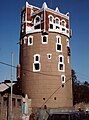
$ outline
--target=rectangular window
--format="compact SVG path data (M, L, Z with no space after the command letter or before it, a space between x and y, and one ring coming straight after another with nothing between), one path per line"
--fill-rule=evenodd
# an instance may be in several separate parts
M63 55L59 55L59 56L58 69L59 71L64 72L65 70L64 57Z
M57 44L57 51L61 51L61 45L59 44Z
M17 105L18 107L21 106L21 99L17 99Z
M33 44L33 36L29 36L28 39L28 46L34 45Z
M48 35L43 35L42 38L42 44L47 44L48 42Z
M40 55L39 54L35 54L34 57L33 70L35 72L36 72L40 71L41 67L40 60Z
M53 29L53 24L50 24L50 29Z

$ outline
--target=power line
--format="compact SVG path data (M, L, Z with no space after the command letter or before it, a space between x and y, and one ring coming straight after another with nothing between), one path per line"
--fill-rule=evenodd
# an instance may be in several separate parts
M39 72L34 72L30 70L22 68L22 70L27 71L25 72L30 72L36 74L40 74L48 76L58 76L59 77L61 75L56 75L50 74ZM3 62L0 61L0 64L7 65L5 66L13 67L17 69L17 67L15 66L13 66L10 64ZM69 74L69 76L70 76L70 75Z
M59 90L63 87L61 86L59 86L48 98L41 106L42 108L45 104L46 103L47 103L52 96ZM67 79L65 83L66 83L70 80L72 79L70 78L68 79Z

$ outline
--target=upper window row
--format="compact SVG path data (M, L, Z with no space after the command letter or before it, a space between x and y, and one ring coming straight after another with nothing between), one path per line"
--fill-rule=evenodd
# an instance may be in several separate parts
M61 20L57 17L54 18L52 15L49 15L49 22L51 23L55 23L66 27L66 21L63 19Z

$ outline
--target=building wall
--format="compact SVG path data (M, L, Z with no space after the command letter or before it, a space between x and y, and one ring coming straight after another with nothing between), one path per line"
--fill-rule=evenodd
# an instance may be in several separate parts
M69 80L65 84L63 88L62 87L51 97L47 103L46 102L47 107L53 108L62 107L71 107L72 105L72 90L71 85L72 87L71 78L71 70L70 65L67 61L67 44L66 40L67 38L66 36L55 33L49 33L48 36L48 44L42 44L41 41L41 33L34 33L36 34L31 34L33 37L33 45L31 46L26 45L28 44L23 44L21 47L22 52L21 57L21 66L22 72L21 76L22 84L22 89L23 93L28 94L29 98L33 99L32 100L32 106L35 107L41 107L44 103L55 90L61 86L62 86L61 77L61 75L65 75L66 77L66 81ZM34 55L39 53L40 57L41 68L40 72L30 72L34 70L33 69ZM58 69L58 57L59 55L63 55L64 57L65 68L65 72L59 72ZM59 53L60 52L56 52L56 37L57 35L61 36L61 39L63 48L63 52ZM50 60L47 58L47 54L50 53L52 54L52 58ZM56 97L56 100L53 99ZM42 99L45 98L45 100ZM43 74L40 74L41 73Z
M71 75L70 56L70 52L69 54L70 49L68 45L67 47L67 39L70 40L70 33L69 16L59 13L47 8L39 9L34 8L36 7L30 7L28 4L27 8L22 11L22 16L24 11L25 13L25 18L23 22L21 19L21 24L25 24L24 28L24 32L21 27L20 42L20 85L23 93L28 95L29 99L32 99L32 107L36 107L36 108L40 107L44 107L45 104L48 108L57 108L72 107L72 84ZM34 59L34 55L39 53L40 57L41 70L37 72L33 70ZM58 56L60 55L63 55L64 59L65 71L62 71L64 72L58 70L58 64L59 60ZM62 50L61 52L57 52L56 49L56 44L57 40L56 36L59 35L61 38ZM46 44L42 44L42 35L48 35L48 43ZM51 23L50 23L49 19L49 15L52 15L54 19L52 24L54 25L53 29L49 27ZM55 19L57 16L60 20L60 25L58 29L56 28ZM33 45L28 45L28 37L31 36L33 37ZM52 54L52 58L50 59L46 58L48 53ZM38 16L40 20L41 21L36 24L35 19L36 21L36 16ZM66 76L65 77L65 82L63 83L61 79L62 75ZM64 20L66 23L66 25L62 26L62 24L61 20ZM40 27L39 29L35 28L36 25L38 25L39 23ZM68 60L69 58L69 62ZM46 101L46 105L45 103Z

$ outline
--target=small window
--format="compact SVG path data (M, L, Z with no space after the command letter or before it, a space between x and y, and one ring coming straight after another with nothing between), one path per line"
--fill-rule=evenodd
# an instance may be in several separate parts
M64 63L60 63L59 61L58 66L58 71L64 72L65 70L65 64Z
M60 70L63 70L63 64L60 64L59 67Z
M66 27L66 21L64 20L62 20L61 23L62 26Z
M47 54L47 58L50 59L52 58L52 54L48 53L50 54Z
M57 24L59 24L59 19L56 19L55 22Z
M40 71L41 67L40 60L40 55L39 54L35 54L34 57L33 70L35 72L36 72Z
M65 31L65 28L62 28L62 31Z
M51 21L49 22L53 22L53 17L51 15L49 20Z
M42 99L45 100L45 98Z
M56 29L60 29L57 25L56 28Z
M15 98L12 98L12 104L14 108L16 104L16 102Z
M64 63L64 56L63 55L59 55L59 61L60 63Z
M29 36L28 39L28 46L33 45L33 36Z
M40 24L35 26L34 25L34 29L40 29Z
M38 63L34 63L34 67L36 71L40 69L40 64Z
M50 29L53 29L53 24L50 24Z
M54 97L54 100L56 100L56 97Z
M43 35L42 38L42 44L47 44L48 42L48 35Z
M39 57L37 55L35 58L35 61L39 61Z
M65 75L61 75L61 81L63 85L65 82Z
M40 22L40 17L36 17L36 23Z
M62 47L62 45L58 44L57 45L57 51L61 51Z

